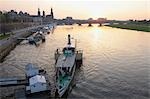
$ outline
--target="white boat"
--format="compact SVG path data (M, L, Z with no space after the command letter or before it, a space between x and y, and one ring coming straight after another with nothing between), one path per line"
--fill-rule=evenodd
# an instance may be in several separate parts
M45 92L50 94L50 83L47 77L46 73L47 72L42 69L38 68L34 65L30 63L28 65L27 64L25 69L26 71L26 77L28 81L28 85L26 85L26 94L28 95L38 93Z
M25 71L26 77L27 79L34 76L38 75L42 75L47 73L46 72L44 69L40 68L33 64L30 63L25 66Z
M38 45L42 42L45 42L45 35L40 31L38 32L32 36L30 38L29 36L28 42L29 40L29 44L33 44Z
M77 54L76 52L76 48L71 45L71 42L70 35L68 35L68 42L67 46L63 48L62 52L60 52L57 50L55 55L56 63L56 67L55 65L56 69L55 68L56 72L56 94L58 97L62 97L67 91L70 86L74 76L76 68L76 58Z

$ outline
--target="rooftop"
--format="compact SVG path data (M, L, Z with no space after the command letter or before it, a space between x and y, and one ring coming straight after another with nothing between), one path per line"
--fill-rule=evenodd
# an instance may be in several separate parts
M42 83L46 83L46 80L44 76L40 75L37 75L29 79L30 85L33 85L39 82Z

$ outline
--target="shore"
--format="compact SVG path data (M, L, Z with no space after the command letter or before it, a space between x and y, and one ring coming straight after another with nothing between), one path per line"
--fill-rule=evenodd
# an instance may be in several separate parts
M135 30L139 31L150 32L150 26L146 24L109 24L111 25L106 25L106 26L118 28L124 29Z
M16 47L16 45L20 43L22 41L17 39L20 38L25 38L33 34L30 30L40 28L38 27L42 27L45 25L38 25L40 26L35 26L22 29L13 31L13 35L11 35L5 38L0 40L0 53L1 51L0 56L0 62L2 62L7 55L8 55L10 51Z
M10 36L10 34L5 34L7 35L0 35L0 40L4 39Z

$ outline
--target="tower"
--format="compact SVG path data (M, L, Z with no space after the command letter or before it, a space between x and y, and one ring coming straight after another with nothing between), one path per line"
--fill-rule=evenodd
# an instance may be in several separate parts
M45 11L43 11L43 17L45 17Z
M51 13L52 19L54 19L53 10L51 7Z
M40 9L38 7L38 16L42 16L40 14Z

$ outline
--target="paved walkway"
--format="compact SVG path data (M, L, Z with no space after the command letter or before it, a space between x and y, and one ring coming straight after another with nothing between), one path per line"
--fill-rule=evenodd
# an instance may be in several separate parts
M18 40L16 39L20 37L25 33L26 33L30 30L34 29L45 26L46 25L40 25L38 26L28 27L23 29L17 30L12 31L13 34L15 34L10 36L10 37L0 40L0 51L4 48L6 48L4 46L8 45L16 40Z

